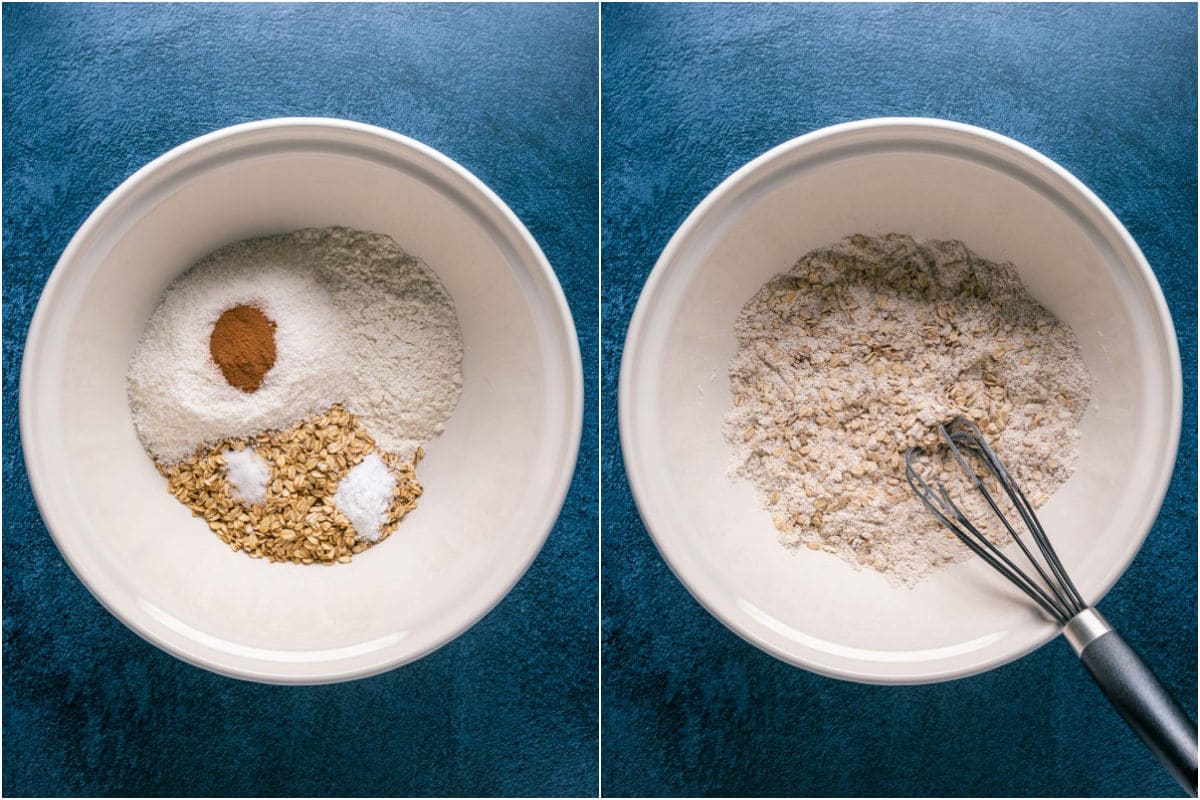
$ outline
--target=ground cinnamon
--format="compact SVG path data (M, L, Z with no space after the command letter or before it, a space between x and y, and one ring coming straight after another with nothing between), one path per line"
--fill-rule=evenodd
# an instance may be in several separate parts
M250 305L238 305L224 311L214 325L210 338L210 354L230 384L248 393L252 393L258 390L267 372L273 367L276 358L275 335L276 323L268 318L261 309Z

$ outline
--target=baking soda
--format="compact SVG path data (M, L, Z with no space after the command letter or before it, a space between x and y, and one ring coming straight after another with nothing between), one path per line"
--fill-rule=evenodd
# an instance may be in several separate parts
M264 500L267 485L270 481L270 467L265 460L251 449L235 450L230 449L222 453L226 466L226 474L237 498L250 504L261 504Z
M370 453L341 480L334 496L335 507L351 522L359 538L373 543L381 537L381 527L386 521L386 513L392 499L393 490L396 484L395 478L375 453Z

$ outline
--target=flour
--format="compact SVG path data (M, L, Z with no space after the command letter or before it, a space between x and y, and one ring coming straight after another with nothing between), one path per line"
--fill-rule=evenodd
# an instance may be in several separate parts
M350 368L355 382L346 397L346 407L366 425L381 448L396 453L403 460L410 460L419 446L441 433L461 394L463 349L462 335L452 299L435 274L422 261L402 251L390 237L340 228L300 231L272 246L291 250L299 262L309 252L317 281L329 292L352 336Z
M409 460L421 444L440 434L462 391L462 337L452 300L433 271L386 236L335 227L242 241L216 250L172 283L150 319L130 363L127 380L134 425L145 448L164 464L176 463L207 443L289 427L340 402L363 421L380 447ZM209 354L210 332L223 310L241 304L257 306L275 323L276 360L257 391L248 393L228 383Z
M1037 507L1071 475L1077 456L1078 424L1090 399L1090 382L1073 332L1036 302L1021 284L1013 265L986 262L958 242L918 241L893 233L879 237L854 236L805 255L792 270L769 281L744 307L735 325L739 348L729 368L734 405L726 416L725 434L735 451L730 473L751 480L759 489L784 545L804 553L813 550L833 553L859 567L875 568L897 583L910 584L939 566L969 557L971 552L931 517L904 481L903 453L912 445L937 448L936 426L959 414L977 422ZM950 479L956 466L936 457L931 466L939 480ZM973 499L965 507L979 512Z

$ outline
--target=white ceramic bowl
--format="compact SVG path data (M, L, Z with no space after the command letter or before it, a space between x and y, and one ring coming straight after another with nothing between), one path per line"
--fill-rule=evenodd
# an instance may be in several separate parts
M1159 287L1137 245L1101 201L1061 167L1025 146L985 130L933 119L878 119L833 126L785 143L738 170L700 204L671 239L647 282L628 330L620 383L620 432L629 481L643 520L670 567L701 604L739 635L781 659L826 675L866 682L914 684L966 676L1018 658L1058 632L1025 599L977 559L939 571L914 589L893 588L875 571L858 571L832 554L785 551L751 484L725 475L733 452L722 438L721 422L730 402L726 367L735 351L734 322L742 306L771 276L787 270L807 251L853 233L907 232L920 238L958 238L989 261L1013 261L1033 295L1075 330L1094 383L1093 399L1082 423L1079 468L1039 514L1086 600L1097 601L1126 569L1156 517L1173 469L1181 419L1181 373L1173 326Z
M582 382L577 336L562 291L539 247L505 204L465 169L425 145L380 128L330 119L278 119L235 126L193 140L160 157L129 178L98 207L68 245L42 293L26 344L20 390L21 431L30 480L44 520L72 569L105 607L143 637L184 660L228 675L271 683L318 683L367 676L419 658L463 632L499 602L534 560L558 514L573 472L581 430ZM453 297L464 336L464 389L444 434L430 443L418 474L426 490L418 506L389 540L345 565L329 567L270 564L232 552L170 495L135 436L124 384L128 360L166 285L196 260L221 245L244 238L336 224L387 234L431 266Z

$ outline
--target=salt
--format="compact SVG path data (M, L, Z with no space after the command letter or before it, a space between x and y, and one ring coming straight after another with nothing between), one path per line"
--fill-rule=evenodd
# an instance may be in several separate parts
M226 466L227 477L239 499L250 504L259 504L264 501L266 488L270 480L270 468L267 462L251 449L237 450L230 449L222 453Z
M392 500L393 492L396 483L395 478L376 453L370 453L341 480L334 496L334 502L337 508L352 524L359 538L371 542L377 542L381 535L381 527L386 521L388 508Z

